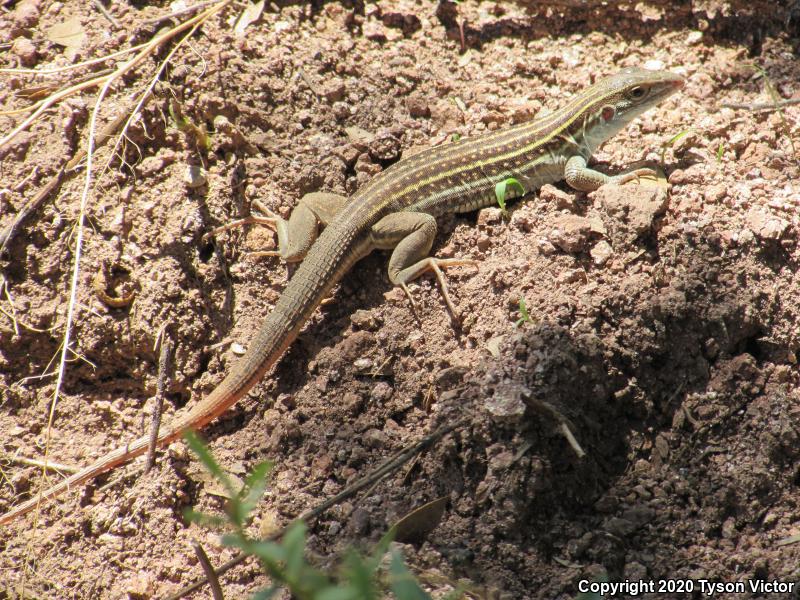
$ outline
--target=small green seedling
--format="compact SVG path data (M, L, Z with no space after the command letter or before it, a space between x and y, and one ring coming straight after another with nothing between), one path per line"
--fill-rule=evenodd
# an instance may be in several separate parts
M517 179L510 177L496 184L495 189L495 194L497 202L501 210L503 217L507 217L506 200L506 194L509 189L519 192L519 196L525 195L525 191L521 183Z
M168 111L176 126L180 131L189 136L194 138L199 146L205 150L210 150L212 145L211 138L203 125L198 126L191 122L181 111L179 106L175 102L170 101L168 107Z
M716 154L716 159L718 164L721 163L723 155L725 150L723 141L720 141L718 147Z
M663 144L662 143L660 162L663 167L665 161L665 157L667 149L672 147L679 141L695 130L692 128L688 128L678 133L669 140Z
M451 137L451 141L454 142L456 142L460 140L461 139L461 135L458 133L453 133Z
M245 554L257 558L262 568L272 581L270 586L257 592L252 598L259 600L269 600L286 590L297 600L375 600L388 597L388 588L396 600L432 600L406 566L401 555L396 550L390 550L391 534L385 535L377 544L371 554L364 556L351 549L335 572L321 569L311 564L307 558L307 525L301 521L294 522L287 528L280 541L264 540L251 537L247 530L251 514L265 491L272 464L268 462L261 463L248 475L242 488L237 490L232 480L218 464L208 449L195 433L189 431L185 436L186 442L212 476L223 485L229 497L225 516L210 515L189 510L185 512L186 519L202 526L229 531L221 537L223 545L240 550ZM452 600L464 597L459 589L458 594L448 597ZM391 556L388 569L384 557L387 553Z
M526 323L531 323L531 318L528 312L526 304L524 297L520 297L519 304L519 311L520 317L515 323L515 327L519 327Z

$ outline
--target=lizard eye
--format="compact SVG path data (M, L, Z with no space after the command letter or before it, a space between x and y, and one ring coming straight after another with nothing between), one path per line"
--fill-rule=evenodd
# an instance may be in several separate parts
M629 94L631 98L636 99L641 99L645 97L648 93L648 89L644 87L640 86L636 86L630 90Z

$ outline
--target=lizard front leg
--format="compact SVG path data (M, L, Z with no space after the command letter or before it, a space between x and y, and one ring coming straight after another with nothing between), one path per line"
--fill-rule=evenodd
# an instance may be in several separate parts
M592 191L607 183L621 185L633 180L637 180L641 177L649 177L654 178L658 175L654 170L647 168L639 168L629 172L614 176L609 176L596 170L588 168L586 158L581 155L574 155L567 160L564 171L564 180L574 189L587 192Z
M431 214L416 212L397 212L385 216L373 226L370 233L372 243L376 249L393 249L389 262L388 273L390 281L403 289L410 301L412 308L416 312L416 305L408 289L407 284L428 270L433 271L440 285L444 299L453 318L457 320L457 312L451 300L441 269L453 266L474 264L474 261L466 259L438 259L429 255L437 230L436 220Z
M287 221L259 203L258 208L268 216L263 221L275 229L278 239L278 250L254 253L261 256L279 256L287 262L300 262L304 257L318 236L321 227L328 225L344 208L348 202L348 198L332 193L316 192L305 195L294 209Z

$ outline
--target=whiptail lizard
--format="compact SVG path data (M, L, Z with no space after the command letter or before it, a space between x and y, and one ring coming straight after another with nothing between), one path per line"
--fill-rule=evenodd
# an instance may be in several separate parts
M318 193L305 196L286 221L272 214L279 244L279 255L289 261L303 260L243 357L235 364L221 383L205 398L164 428L157 439L160 446L173 441L188 429L200 429L242 398L275 364L335 284L361 258L376 249L393 249L388 266L389 279L407 292L406 284L427 270L434 270L449 308L454 311L439 268L465 262L428 257L437 230L436 217L446 213L463 213L496 204L495 186L511 177L521 183L526 193L562 178L576 190L591 191L606 183L622 184L654 172L646 168L611 177L586 167L594 150L641 114L684 86L683 78L670 72L628 69L600 81L571 99L564 107L548 115L526 123L422 151L387 168L350 198ZM0 525L5 525L47 500L143 453L149 444L147 435L105 454L90 465L0 516Z

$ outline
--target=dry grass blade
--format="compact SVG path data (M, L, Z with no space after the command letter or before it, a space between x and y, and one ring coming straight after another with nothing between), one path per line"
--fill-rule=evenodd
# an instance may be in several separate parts
M148 41L141 44L125 49L100 57L65 66L48 69L7 68L0 68L0 73L17 74L46 75L52 75L108 61L141 49L148 45Z

